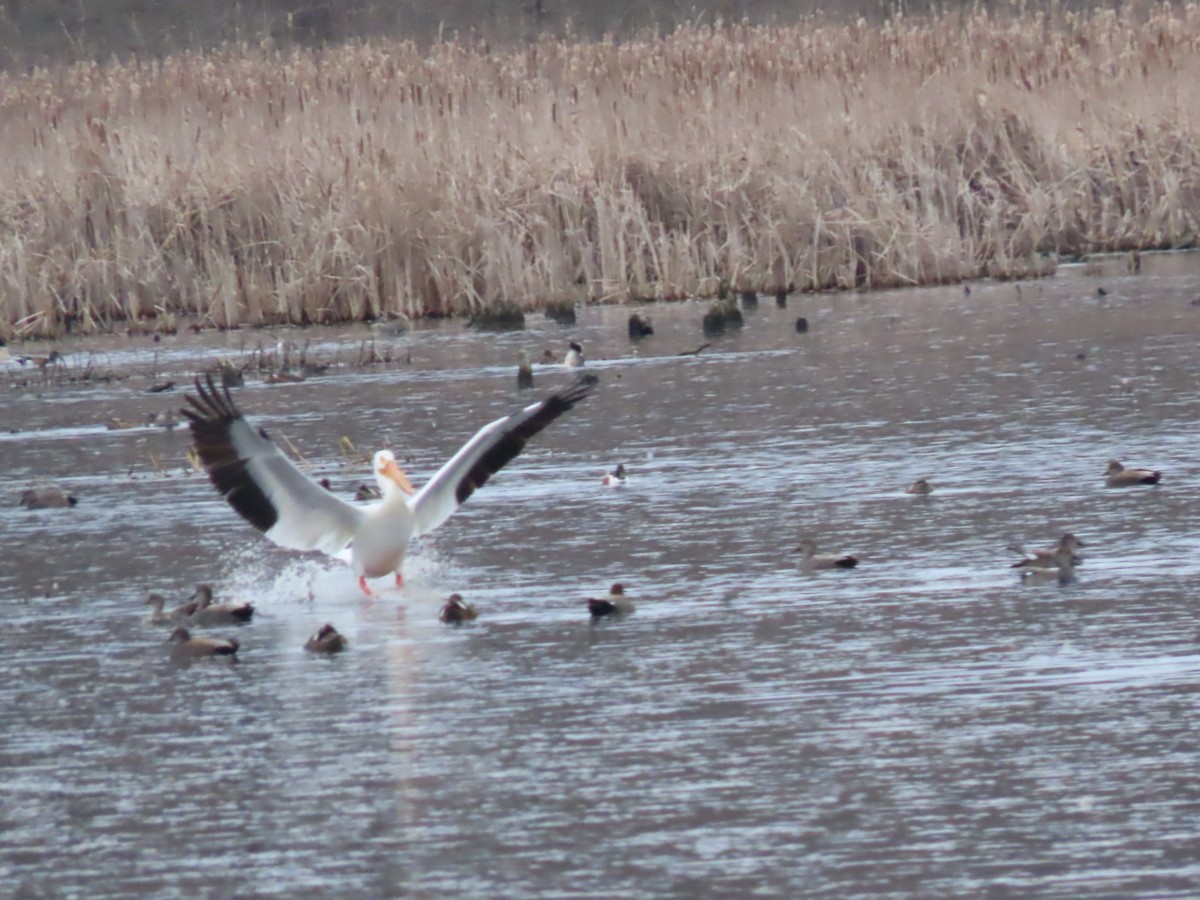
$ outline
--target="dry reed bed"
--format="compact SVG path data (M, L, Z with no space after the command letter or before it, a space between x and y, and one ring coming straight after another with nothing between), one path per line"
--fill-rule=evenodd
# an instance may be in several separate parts
M153 63L74 66L0 81L0 336L42 335L116 327L174 328L181 314L215 326L470 313L506 300L532 309L549 300L607 301L711 295L721 284L762 290L898 285L1035 274L1048 254L1192 245L1200 189L1195 85L1200 84L1200 6L991 19L984 13L870 24L682 29L668 36L615 43L547 40L506 52L471 43L354 45L284 54L260 47L181 55Z

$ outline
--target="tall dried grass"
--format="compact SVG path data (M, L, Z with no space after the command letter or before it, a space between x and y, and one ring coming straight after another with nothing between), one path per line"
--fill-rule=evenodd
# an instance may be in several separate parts
M608 301L712 295L721 284L761 290L903 285L1036 273L1043 255L1189 245L1196 239L1200 192L1195 85L1200 84L1200 5L1163 5L1141 11L1035 14L997 19L982 11L876 24L695 28L620 43L549 40L501 53L479 43L349 45L322 51L239 48L136 64L83 65L0 79L0 333L7 337L115 327L174 328L182 315L213 325L332 321L386 316L468 314L504 300L532 309L550 300Z

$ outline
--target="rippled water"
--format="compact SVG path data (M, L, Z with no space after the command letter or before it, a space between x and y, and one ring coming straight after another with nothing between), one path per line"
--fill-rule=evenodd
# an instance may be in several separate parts
M655 336L630 345L621 308L586 309L573 329L536 319L525 334L478 335L451 323L396 340L402 364L273 387L251 382L237 394L245 411L303 451L312 472L348 494L369 472L339 455L343 434L369 452L390 438L422 481L480 425L569 380L563 368L540 367L533 395L515 391L514 353L583 340L601 390L544 434L409 557L407 589L364 604L347 568L271 546L227 509L202 477L184 471L185 431L103 429L107 419L177 408L181 394L145 395L149 377L106 384L0 387L3 566L0 876L20 896L1013 896L1195 896L1200 889L1197 618L1200 379L1200 273L1190 257L1160 257L1137 276L1066 269L1046 283L794 298L748 311L746 328L691 358L675 355L702 342L699 304L654 308ZM223 599L255 601L260 614L239 630L242 663L174 667L141 602L152 588L181 601L202 580ZM248 342L310 339L327 357L366 333L351 330L99 341L104 360L143 373L185 373ZM1067 529L1088 543L1075 584L1022 585L1010 570L1010 542L1049 546ZM792 551L802 533L863 560L857 571L801 575ZM631 617L592 625L583 603L620 579L641 605ZM39 475L77 492L76 509L28 512L12 504ZM1158 488L1106 490L1102 472L1109 457L1165 471ZM327 620L349 636L352 649L334 660L305 657L303 639ZM480 606L480 620L461 629L439 625L436 609L453 590ZM602 489L599 477L619 461L631 472L624 490ZM902 493L922 475L938 486L929 498Z

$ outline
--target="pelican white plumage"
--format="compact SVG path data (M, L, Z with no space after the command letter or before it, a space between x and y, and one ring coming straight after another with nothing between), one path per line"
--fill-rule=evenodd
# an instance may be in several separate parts
M381 492L381 501L365 507L345 502L302 473L276 446L263 430L255 428L241 415L226 386L218 389L210 376L195 379L198 397L187 395L186 400L194 408L182 410L189 419L195 450L213 484L237 512L279 546L299 550L317 550L346 560L357 574L364 594L373 595L366 580L395 573L397 584L402 584L401 568L409 540L437 528L488 479L521 452L527 441L591 393L599 379L588 374L543 400L484 426L416 493L390 451L375 453L372 466Z

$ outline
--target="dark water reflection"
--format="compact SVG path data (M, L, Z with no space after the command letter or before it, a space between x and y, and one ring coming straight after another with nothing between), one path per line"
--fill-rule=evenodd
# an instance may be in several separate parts
M749 312L747 327L694 359L674 356L699 344L699 305L654 309L656 335L631 347L621 309L587 309L574 330L538 321L523 335L479 336L449 325L399 340L413 363L286 386L248 385L240 401L347 493L366 475L338 456L343 434L369 451L390 436L421 481L479 425L523 402L512 373L515 352L583 339L603 390L544 435L409 558L407 591L364 605L347 570L275 549L236 520L199 476L183 474L184 432L103 430L106 419L178 406L180 395L144 395L127 384L3 390L2 470L3 728L0 871L19 896L782 896L1195 896L1200 889L1196 589L1200 581L1196 439L1200 278L1189 258L1158 258L1139 277L1066 271L1044 284L815 297ZM240 630L242 664L174 667L140 603L150 588L181 598L203 579L225 598L255 600L261 615ZM1025 586L1010 573L1008 543L1048 544L1069 528L1089 544L1075 585ZM248 338L113 340L100 348L113 365L186 371ZM801 576L791 552L802 532L863 560L858 571ZM82 498L75 510L30 513L10 505L38 474L50 474ZM582 601L622 579L642 605L627 620L590 625ZM1106 491L1102 471L1111 456L1167 472L1158 489ZM321 622L333 621L353 642L342 658L307 659L299 647ZM471 627L439 626L435 610L455 590L482 609ZM294 333L328 354L361 332ZM625 490L603 490L598 478L620 460L632 474ZM549 367L537 372L539 395L570 377ZM926 499L902 493L919 476L938 485ZM813 324L805 336L790 327L800 313Z

